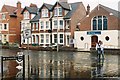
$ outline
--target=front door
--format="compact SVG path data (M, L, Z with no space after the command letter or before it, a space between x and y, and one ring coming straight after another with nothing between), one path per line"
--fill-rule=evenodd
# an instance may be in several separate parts
M98 42L98 36L95 35L91 37L91 47L95 47L97 42Z

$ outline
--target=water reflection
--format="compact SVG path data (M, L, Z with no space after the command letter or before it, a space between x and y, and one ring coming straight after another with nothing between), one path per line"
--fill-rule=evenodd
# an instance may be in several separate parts
M34 80L34 78L81 78L104 77L118 77L120 74L120 72L118 72L119 68L120 64L119 66L120 61L119 63L120 56L118 55L105 54L105 59L99 63L95 53L93 54L85 52L55 52L37 51L29 51L30 53L30 71L29 69L30 78L32 78ZM16 55L17 51L9 50L3 50L1 54L1 55L8 56L12 55ZM27 78L28 76L28 62L27 55L28 55L26 50L23 51L23 52L26 57L25 64L26 62L25 69L26 67L25 72ZM5 63L5 67L7 67L13 65L13 63L7 62L9 63ZM12 69L14 68L12 67L8 67ZM9 71L10 74L13 71Z

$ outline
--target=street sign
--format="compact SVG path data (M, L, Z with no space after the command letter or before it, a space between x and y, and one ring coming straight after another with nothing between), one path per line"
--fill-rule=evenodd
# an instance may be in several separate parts
M19 64L16 68L20 70L20 72L22 68L22 72L21 75L23 76L19 77L23 80L25 80L25 56L23 54L22 56L20 52L19 54L21 56L13 56L5 57L1 56L1 80L3 80L4 73L3 70L4 70L3 67L3 62L5 61L12 60L16 60L20 63ZM22 65L21 67L21 62L23 62ZM20 75L19 74L19 76L20 76Z
M31 30L29 29L27 29L23 31L23 37L24 39L32 37L31 36Z
M99 34L100 36L101 32L102 31L89 31L88 30L87 35L94 35Z
M3 61L12 60L16 60L17 58L17 56L11 56L7 57L2 57L3 59Z

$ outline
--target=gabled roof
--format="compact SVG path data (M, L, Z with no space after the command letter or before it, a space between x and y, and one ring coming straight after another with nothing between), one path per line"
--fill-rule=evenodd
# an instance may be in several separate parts
M37 14L34 18L30 20L30 22L34 22L39 21L40 17L40 14Z
M17 7L6 5L2 6L6 9L10 16L12 14L13 15L14 14L15 16L14 12L16 11Z
M27 7L27 6L22 10L21 14L23 14L23 13L26 9L29 13L33 14L37 14L38 8L36 7Z
M64 17L66 19L71 18L72 15L76 10L81 3L82 5L82 2L77 2L75 3L71 3L68 5L72 8L71 9Z
M65 9L71 10L70 9L69 4L66 2L59 2L60 5Z
M52 9L54 9L54 8L58 3L63 9L67 10L70 10L69 4L66 2L56 2Z
M95 7L91 12L78 22L81 22L82 24L82 20L83 21L92 13L97 9L98 9L98 6L99 6L99 9L101 7L102 8L108 12L111 13L116 17L120 19L120 15L119 17L120 13L120 12L113 9L107 7L100 4L99 5Z
M48 10L52 10L53 5L45 3L44 3L39 10L40 12L43 6L45 6Z
M119 13L120 13L119 11L109 8L100 4L99 3L99 7L101 7L110 13L112 13L114 16L119 17L120 17L118 14Z

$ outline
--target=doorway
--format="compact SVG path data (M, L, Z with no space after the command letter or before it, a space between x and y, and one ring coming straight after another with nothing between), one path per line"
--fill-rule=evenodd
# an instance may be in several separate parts
M91 47L96 47L96 43L98 42L98 36L95 35L91 37Z

